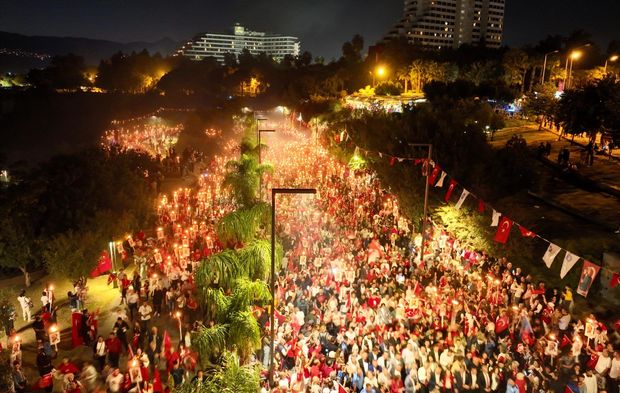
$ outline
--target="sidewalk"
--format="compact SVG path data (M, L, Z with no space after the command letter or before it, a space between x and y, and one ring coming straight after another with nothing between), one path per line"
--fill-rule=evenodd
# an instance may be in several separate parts
M594 164L591 166L580 164L581 152L583 148L588 142L587 138L576 137L574 142L564 137L558 142L558 134L553 131L546 129L539 130L537 124L532 123L528 126L512 127L506 128L497 132L494 139L491 143L494 147L501 148L513 135L519 135L526 139L529 147L536 148L542 141L543 143L550 142L552 149L549 158L552 162L556 162L559 151L564 148L568 148L570 152L570 160L578 163L578 173L598 183L603 183L616 189L620 190L620 160L620 150L616 148L613 157L599 155L595 155Z

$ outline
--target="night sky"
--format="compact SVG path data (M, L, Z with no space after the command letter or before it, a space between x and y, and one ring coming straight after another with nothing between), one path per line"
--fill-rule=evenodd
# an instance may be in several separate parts
M368 43L376 41L397 21L402 12L403 0L176 0L0 0L0 30L32 35L74 36L105 39L122 42L137 41L155 41L168 36L177 41L185 41L197 33L207 31L223 31L239 21L252 29L299 36L304 49L328 59L339 56L341 44L357 33L362 34ZM507 0L504 44L513 45L535 42L549 34L564 33L580 28L590 32L595 40L605 48L610 39L620 39L620 0Z

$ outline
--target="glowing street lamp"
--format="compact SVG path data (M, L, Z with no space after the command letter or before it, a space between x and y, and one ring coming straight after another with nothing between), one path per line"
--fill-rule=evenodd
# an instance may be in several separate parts
M565 89L569 88L571 84L571 80L572 72L573 61L578 60L582 57L583 53L579 49L591 46L591 44L585 44L574 49L569 53L566 60L565 71L565 77L564 79ZM570 70L569 67L569 62L570 64Z
M607 73L607 69L609 61L610 62L614 62L618 60L619 58L619 56L617 55L613 55L606 59L604 68L604 72L605 76Z
M376 87L376 77L383 79L387 74L387 69L385 66L379 65L381 66L377 66L373 72L371 72L373 79L373 87Z

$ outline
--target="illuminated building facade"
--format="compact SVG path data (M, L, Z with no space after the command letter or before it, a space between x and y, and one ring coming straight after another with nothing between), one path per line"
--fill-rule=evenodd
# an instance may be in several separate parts
M410 43L439 49L444 48L456 48L464 44L480 45L491 48L497 48L501 46L504 22L504 14L505 0L405 0L403 17L381 41L385 42L405 36Z
M255 55L263 53L271 57L276 61L280 61L287 55L298 56L300 52L300 43L297 37L272 34L248 30L239 24L235 24L232 34L210 33L205 33L200 35L187 43L177 51L177 54L185 56L193 60L201 60L207 57L212 57L223 63L225 53L232 53L238 56L245 49Z

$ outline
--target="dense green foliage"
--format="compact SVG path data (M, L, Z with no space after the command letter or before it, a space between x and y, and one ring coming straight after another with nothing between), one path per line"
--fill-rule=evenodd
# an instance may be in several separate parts
M7 268L18 268L25 274L43 261L48 272L65 277L75 278L87 275L96 264L99 253L106 248L108 242L123 235L129 230L143 227L147 222L151 213L151 193L148 182L143 175L147 169L153 173L155 165L148 157L133 152L121 153L116 152L108 153L98 150L88 150L79 154L59 156L19 176L0 196L0 266Z

